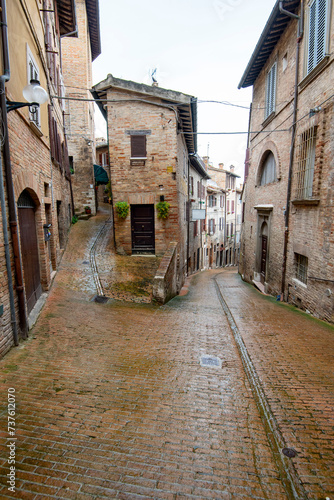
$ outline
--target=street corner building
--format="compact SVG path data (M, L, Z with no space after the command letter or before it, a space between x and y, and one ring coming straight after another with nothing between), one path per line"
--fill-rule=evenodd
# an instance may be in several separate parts
M253 282L262 290L312 313L315 317L334 322L334 252L333 219L334 157L334 90L333 86L334 66L334 12L332 0L311 0L307 1L277 1L241 80L239 88L253 86L253 99L251 111L250 129L245 166L245 186L243 192L243 215L240 272L246 281Z
M109 74L105 80L94 86L92 92L108 124L110 173L115 220L115 238L117 251L126 255L145 254L153 254L163 257L157 276L162 284L161 301L178 293L184 281L187 269L187 240L189 213L188 191L189 187L189 154L196 154L197 102L194 97L178 92L161 88L156 85L147 85L115 78ZM130 213L123 218L119 213L119 203L128 204Z
M65 247L73 213L73 200L67 136L64 124L66 87L62 66L61 51L64 58L65 49L62 45L67 36L75 37L78 33L76 10L74 1L36 0L0 0L1 32L1 96L2 138L0 189L1 206L0 221L0 356L4 355L12 345L18 344L21 338L26 338L30 327L52 282Z

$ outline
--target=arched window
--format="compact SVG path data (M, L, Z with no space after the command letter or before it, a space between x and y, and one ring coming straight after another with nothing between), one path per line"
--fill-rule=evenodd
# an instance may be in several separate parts
M261 173L260 184L262 186L272 182L276 181L277 178L276 173L276 163L275 158L272 152L270 151L269 151L264 159Z

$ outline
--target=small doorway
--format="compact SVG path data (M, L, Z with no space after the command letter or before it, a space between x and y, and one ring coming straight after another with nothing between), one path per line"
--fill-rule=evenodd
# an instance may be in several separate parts
M132 253L155 253L155 240L154 217L154 205L131 205L131 223L132 245Z
M267 261L268 239L268 227L266 222L264 222L261 228L261 262L260 275L261 283L263 284L265 283L266 271Z
M20 238L25 290L28 314L30 313L42 293L42 289L40 279L40 269L39 262L38 243L36 231L35 210L35 203L27 190L24 190L21 194L18 200L18 214L20 229Z

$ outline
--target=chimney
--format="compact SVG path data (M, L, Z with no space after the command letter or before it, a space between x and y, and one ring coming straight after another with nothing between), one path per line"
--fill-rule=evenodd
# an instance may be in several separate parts
M208 156L203 156L202 158L205 165L206 169L208 168L209 158Z
M221 168L223 171L224 165L223 163L219 163L218 165L220 170Z
M152 86L154 87L158 87L159 86L158 82L154 81L153 80Z
M229 167L231 172L233 173L235 169L236 168L232 165L230 165L230 167Z

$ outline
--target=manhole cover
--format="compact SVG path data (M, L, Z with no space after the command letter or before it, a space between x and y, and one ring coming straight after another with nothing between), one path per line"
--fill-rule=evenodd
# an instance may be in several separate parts
M282 453L286 456L290 458L293 458L297 456L297 451L292 448L284 448L283 450L282 448Z
M108 302L109 298L110 297L102 296L97 295L94 299L95 302L100 303L104 303Z
M221 368L222 363L219 357L208 355L203 355L200 360L200 362L201 366L206 367L217 367Z

